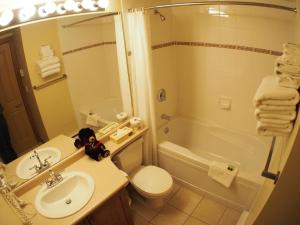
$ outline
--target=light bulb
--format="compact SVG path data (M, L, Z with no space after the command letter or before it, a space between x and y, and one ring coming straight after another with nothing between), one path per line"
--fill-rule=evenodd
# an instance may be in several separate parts
M25 6L19 11L19 19L23 22L28 20L35 15L36 11L36 7L34 5L30 4Z
M56 10L56 5L53 0L48 0L44 7L45 7L45 11L49 14L51 14L55 12Z
M8 10L3 11L3 12L0 18L0 24L1 26L5 26L9 24L13 19L14 18L14 14L13 14L12 10L6 9Z
M82 0L81 4L83 8L89 10L93 11L97 10L97 6L93 0Z
M38 11L38 15L41 17L47 17L48 15L47 11L46 11L44 6L43 6L39 8Z
M59 14L65 14L67 12L65 8L64 9L64 5L60 3L61 4L58 4L56 8L56 12Z
M64 8L69 11L75 10L77 7L77 5L75 1L73 0L66 0L64 3Z
M74 8L74 12L81 12L83 9L81 6L80 2L76 2L76 7Z
M107 8L109 4L109 0L99 0L98 3L97 3L100 8Z

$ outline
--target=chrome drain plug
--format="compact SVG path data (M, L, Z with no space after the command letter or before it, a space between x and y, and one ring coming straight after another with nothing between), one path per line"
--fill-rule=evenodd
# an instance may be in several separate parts
M69 204L73 201L69 198L65 200L66 205L67 204Z

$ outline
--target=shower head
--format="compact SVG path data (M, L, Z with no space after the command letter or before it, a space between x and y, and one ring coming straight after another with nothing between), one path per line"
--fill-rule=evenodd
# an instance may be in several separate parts
M160 19L162 22L166 20L166 17L160 13L156 8L154 11L155 16L156 15L158 14L160 17Z

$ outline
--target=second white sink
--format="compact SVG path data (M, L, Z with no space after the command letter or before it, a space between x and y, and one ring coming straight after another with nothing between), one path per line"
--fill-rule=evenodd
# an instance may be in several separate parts
M37 194L35 201L35 205L38 212L44 216L50 218L60 218L68 216L76 212L86 205L92 196L94 189L94 182L92 177L84 172L79 172L70 172L62 173L63 180L55 186L49 189L47 187L45 183Z

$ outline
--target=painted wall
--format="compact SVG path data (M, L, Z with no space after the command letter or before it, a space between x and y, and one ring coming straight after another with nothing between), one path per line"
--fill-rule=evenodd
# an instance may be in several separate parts
M115 114L119 113L122 109L122 105L117 57L115 31L113 17L108 17L76 25L72 27L64 28L60 25L69 24L80 19L75 17L74 18L64 19L59 22L59 34L66 71L69 76L68 82L77 120L82 127L85 121L80 112L95 112L105 119L115 121Z
M34 93L38 106L47 134L50 139L60 134L70 135L77 131L77 125L71 100L69 91L66 80L64 80L54 84L34 92ZM32 85L37 85L54 77L50 77L47 79L42 79L38 72L36 63L39 58L39 50L42 45L48 44L53 48L56 55L61 59L62 58L57 30L57 24L56 20L53 20L20 27L21 31L23 45L29 74ZM62 67L62 73L64 73L64 67Z

